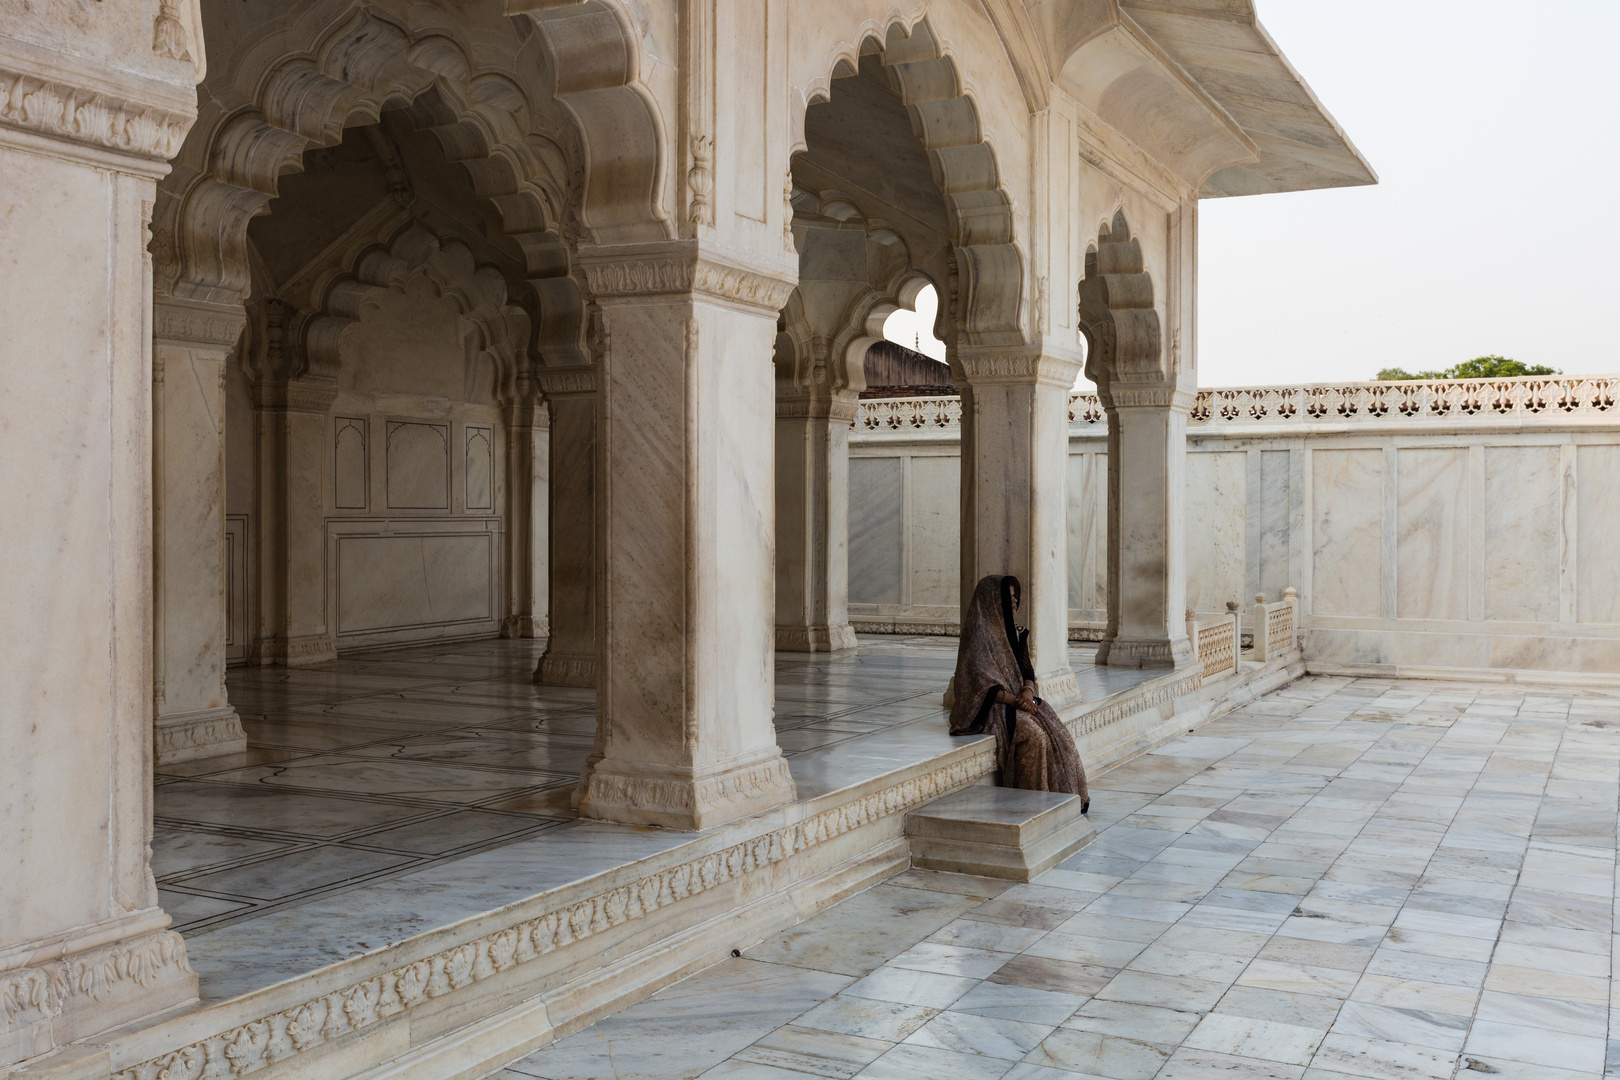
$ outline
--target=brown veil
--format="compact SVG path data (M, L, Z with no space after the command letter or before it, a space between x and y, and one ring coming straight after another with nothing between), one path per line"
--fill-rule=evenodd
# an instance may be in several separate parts
M1015 576L987 575L977 584L962 627L950 719L950 733L956 735L987 733L995 735L1002 786L1073 793L1089 803L1084 768L1070 732L1047 703L1037 697L1038 711L1031 715L995 702L998 690L1017 697L1026 679L1034 681L1022 636L1014 621L1011 597L1021 588Z

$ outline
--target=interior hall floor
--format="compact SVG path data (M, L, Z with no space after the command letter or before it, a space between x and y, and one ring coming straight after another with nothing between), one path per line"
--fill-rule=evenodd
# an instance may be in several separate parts
M1242 1080L1416 1080L1488 1075L1509 1080L1587 1080L1620 1075L1620 1032L1613 1024L1617 800L1620 796L1620 695L1515 686L1307 677L1099 777L1092 787L1096 841L1030 885L910 870L512 1065L502 1080L673 1080L814 1080L827 1077L897 1080L1181 1080L1219 1076Z
M302 668L232 668L227 690L248 734L248 753L158 767L152 864L164 907L188 938L405 875L527 839L571 824L570 795L595 738L594 690L533 685L539 642L487 640L390 650ZM954 667L955 638L865 636L858 650L831 654L777 654L776 719L778 738L803 793L824 788L844 770L854 741L872 743L901 728L946 724L940 697ZM1089 646L1073 652L1083 691L1092 699L1129 687L1152 674L1095 668Z

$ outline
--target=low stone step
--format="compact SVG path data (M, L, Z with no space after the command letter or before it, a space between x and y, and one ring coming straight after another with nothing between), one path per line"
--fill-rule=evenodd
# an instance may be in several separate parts
M1023 881L1029 881L1067 858L1095 838L1095 830L1081 812L1082 801L1074 795L981 785L975 785L922 806L906 815L905 829L910 842L912 865L926 869Z

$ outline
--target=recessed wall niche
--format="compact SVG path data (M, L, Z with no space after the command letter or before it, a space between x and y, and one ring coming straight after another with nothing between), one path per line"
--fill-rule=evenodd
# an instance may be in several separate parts
M449 510L449 425L417 422L391 421L387 423L386 462L387 505L391 509Z

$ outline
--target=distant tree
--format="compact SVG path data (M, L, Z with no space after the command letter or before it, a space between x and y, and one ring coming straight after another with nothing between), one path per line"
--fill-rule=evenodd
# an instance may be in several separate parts
M1442 371L1427 371L1411 373L1399 368L1384 368L1376 374L1376 381L1435 380L1493 378L1552 375L1561 374L1559 370L1543 365L1528 365L1515 360L1497 355L1489 355L1462 362Z

